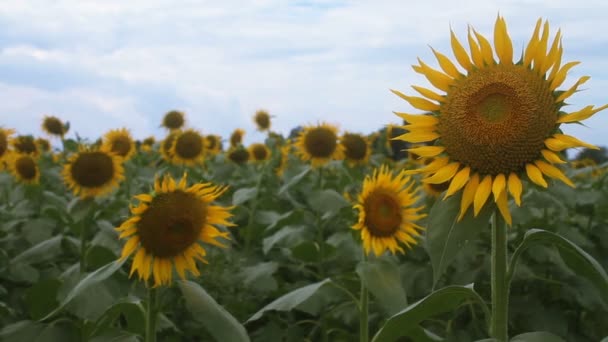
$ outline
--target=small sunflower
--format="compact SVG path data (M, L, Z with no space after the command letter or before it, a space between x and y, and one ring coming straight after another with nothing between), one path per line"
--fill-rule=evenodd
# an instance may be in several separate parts
M307 126L300 134L295 142L297 153L302 160L306 161L310 160L313 167L321 166L327 163L331 160L341 160L344 156L344 146L338 142L338 129L334 126L323 123L316 126Z
M173 131L166 136L160 144L160 152L164 160L168 162L172 162L173 158L172 150L174 145L175 139L181 132L182 131Z
M223 148L222 143L221 137L217 135L206 135L205 138L205 150L207 154L211 155L215 155L219 153L222 149Z
M149 152L153 150L153 147L156 141L154 136L149 136L143 140L139 146L139 149L144 152Z
M249 159L250 158L250 154L248 150L246 149L241 145L237 146L239 147L234 147L228 150L227 155L228 159L237 164L242 164L246 163Z
M111 130L104 135L101 149L104 149L113 153L124 159L125 161L130 159L136 151L135 143L128 129L124 128L119 129Z
M124 169L122 163L122 159L118 156L105 150L93 150L81 147L79 151L70 157L64 167L62 173L64 181L71 190L82 198L101 196L113 190L124 178Z
M51 146L48 140L41 138L37 138L35 141L35 142L38 146L41 152L49 152L51 148Z
M285 143L280 149L280 160L278 166L275 171L276 175L280 177L282 177L287 167L289 159L289 156L292 149L292 145L290 140L288 139Z
M37 161L33 155L29 154L13 153L10 157L8 161L9 169L18 182L26 184L37 184L40 177L40 173Z
M230 143L231 147L237 146L241 144L242 144L243 136L245 135L245 131L241 129L235 129L232 133L230 137Z
M369 143L365 137L360 134L352 133L344 133L341 139L341 143L344 147L344 155L347 162L351 165L363 165L367 163L369 159L370 155L370 147Z
M172 131L173 130L177 130L181 129L184 125L185 123L185 116L183 112L175 110L174 110L167 112L163 118L162 123L161 125L166 128Z
M186 173L178 183L168 175L162 181L156 178L153 194L141 194L135 197L139 202L139 206L131 208L132 217L115 229L120 232L119 238L127 239L120 258L124 259L135 253L131 269L130 277L136 270L140 279L147 282L151 275L154 279L154 286L170 285L172 280L172 272L173 266L181 279L185 279L187 270L195 276L201 275L196 265L196 259L205 263L206 250L201 243L225 247L217 238L230 239L228 233L219 230L215 225L234 226L228 219L232 216L229 211L233 208L211 204L226 191L226 187L214 186L209 183L199 184L186 187Z
M270 150L265 144L261 143L254 143L249 146L249 153L251 157L252 155L253 161L264 161L269 159L271 155L271 151Z
M203 136L195 130L190 129L177 134L171 148L171 155L175 164L194 165L201 162L203 160L205 151L205 142Z
M37 145L33 136L29 135L19 135L12 139L12 145L16 152L22 154L31 154L36 156L39 155L40 151Z
M433 50L442 71L431 68L423 62L413 67L415 71L425 76L434 87L445 93L440 93L426 88L412 86L422 97L408 96L397 91L392 91L416 108L431 113L427 115L396 113L408 123L404 128L409 132L400 136L402 140L413 143L428 143L434 146L412 147L411 151L423 157L435 157L432 163L415 171L426 175L424 182L437 184L452 180L445 197L450 196L463 188L460 210L460 220L472 204L474 215L478 214L491 195L506 222L511 225L511 217L508 205L508 194L521 206L522 177L525 173L530 181L545 188L549 185L543 176L560 180L569 185L575 186L554 164L566 163L560 156L560 151L575 147L596 147L562 133L559 127L563 123L577 123L608 107L587 106L570 114L561 110L565 102L589 77L584 75L568 89L558 90L568 71L579 62L561 63L563 51L559 30L552 43L549 39L549 24L539 19L529 42L517 63L513 63L513 48L504 18L498 16L495 24L493 49L488 40L473 29L469 30L468 39L471 53L468 54L452 32L451 37L452 50L464 73L446 56Z
M268 112L264 110L259 110L255 113L254 117L254 121L259 131L267 131L270 129L271 123L270 116Z
M12 139L10 137L13 133L14 135L14 130L10 129L5 129L0 127L0 161L6 156L8 155L9 149L9 143Z
M52 136L56 136L62 138L68 132L69 126L65 124L58 118L54 116L45 116L42 123L42 127L43 131Z
M372 250L377 257L383 254L387 249L394 254L398 251L404 253L403 249L399 245L399 241L409 248L417 243L415 237L419 236L423 228L414 222L426 216L420 212L424 207L413 207L419 199L418 190L414 188L414 181L402 171L395 177L388 167L384 166L376 170L370 178L369 174L364 180L362 190L354 207L359 211L358 222L352 228L360 231L365 253L369 255Z

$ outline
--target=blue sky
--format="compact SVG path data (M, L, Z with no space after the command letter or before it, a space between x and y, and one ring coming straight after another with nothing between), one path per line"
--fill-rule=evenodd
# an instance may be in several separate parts
M161 139L165 132L158 127L163 114L172 109L185 110L189 126L210 133L226 136L235 128L245 128L247 142L261 141L264 135L255 132L252 117L257 108L267 109L273 116L273 129L285 134L296 125L326 121L346 130L367 133L399 120L392 111L415 112L409 105L389 92L391 88L409 92L411 84L430 85L410 68L418 56L436 66L429 45L451 57L448 29L452 28L464 43L469 23L490 39L497 12L505 17L515 47L518 53L528 40L538 16L549 19L553 32L562 28L565 61L578 60L583 62L571 71L565 85L569 86L582 74L593 77L570 101L572 111L589 104L602 105L608 102L608 20L608 1L539 0L487 1L295 1L261 0L254 1L134 0L126 1L22 0L0 2L0 126L14 128L21 133L39 135L42 116L52 114L71 122L70 136L77 132L82 136L96 138L111 128L128 127L136 138L154 135ZM585 121L587 126L567 125L565 131L595 144L608 145L608 111Z

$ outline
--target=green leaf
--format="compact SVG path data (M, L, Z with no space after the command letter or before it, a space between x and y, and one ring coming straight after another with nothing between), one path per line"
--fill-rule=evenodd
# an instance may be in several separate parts
M319 213L331 213L336 214L341 208L351 205L344 197L334 190L330 189L325 189L327 190L316 191L312 193L308 199L309 204L312 209Z
M242 275L244 284L258 291L273 291L277 289L277 283L272 275L277 271L278 267L278 263L273 261L271 262L267 262L257 263L256 265L244 268L241 274Z
M268 237L263 239L263 251L265 255L272 249L274 245L280 242L287 241L287 245L295 244L299 241L305 241L311 239L312 235L306 226L285 226L279 230L275 233Z
M450 286L437 290L389 318L374 336L373 341L393 341L404 335L409 335L411 330L417 328L419 323L435 315L453 310L465 302L472 301L480 305L484 311L486 320L490 317L489 310L480 296L473 290L473 284L465 286Z
M25 293L25 301L28 307L29 313L31 318L37 320L43 317L56 308L58 304L57 295L60 286L63 283L57 279L51 278L40 281L28 289Z
M179 281L178 284L185 298L186 306L188 310L192 313L194 319L205 326L210 334L218 341L232 341L237 342L250 340L244 327L227 311L220 305L198 284L191 281Z
M96 335L95 332L98 331L104 332L108 330L117 319L122 316L126 321L126 326L124 329L131 333L144 335L145 329L145 311L140 301L132 301L128 302L121 302L112 306L101 315L96 322L95 329L91 335Z
M41 319L42 320L48 319L59 312L77 296L85 292L94 285L99 283L111 276L118 270L120 269L127 259L126 258L122 260L117 260L102 267L93 272L90 273L85 277L70 291L57 308Z
M61 253L61 244L62 236L60 235L50 239L33 246L20 254L16 256L12 259L11 263L20 264L29 264L38 262L43 261L47 261L54 258Z
M428 225L426 231L426 245L431 261L433 268L433 284L435 285L447 267L454 259L461 249L472 240L476 239L480 232L489 227L489 220L494 210L494 205L490 202L486 204L477 217L474 217L472 208L470 208L464 216L461 221L457 221L462 196L462 192L443 200L437 200L430 211Z
M363 280L365 285L368 289L380 303L389 315L393 315L407 306L407 299L405 291L401 283L399 268L395 264L386 260L378 259L373 261L361 262L357 265L356 271L359 276Z
M232 204L236 206L236 205L240 205L256 197L258 193L258 189L255 187L252 187L248 188L241 188L234 192L232 200Z
M3 327L0 331L0 340L5 341L36 341L37 337L44 328L43 324L37 322L24 320L26 321L20 321Z
M317 243L312 241L305 241L293 247L291 250L292 255L294 258L306 263L312 263L316 262L320 260L320 251Z
M530 333L525 333L518 335L514 337L509 341L513 342L565 342L565 340L558 336L547 332L528 332Z
M318 291L322 287L330 282L331 282L330 278L325 280L302 287L288 293L278 298L258 311L247 320L246 323L257 320L257 319L261 318L266 311L274 310L281 311L290 311L308 299Z
M304 167L303 171L290 179L280 188L277 194L281 195L290 188L301 181L311 170L310 166L305 166L307 167Z
M552 244L557 248L565 264L575 273L587 279L596 287L605 303L608 303L608 276L600 264L590 255L570 241L554 233L539 229L532 229L527 231L522 242L515 251L511 259L506 280L510 282L514 273L520 255L528 248L536 245L545 244Z
M136 335L129 333L121 331L115 330L108 330L102 335L97 336L89 340L89 342L139 342L140 340Z

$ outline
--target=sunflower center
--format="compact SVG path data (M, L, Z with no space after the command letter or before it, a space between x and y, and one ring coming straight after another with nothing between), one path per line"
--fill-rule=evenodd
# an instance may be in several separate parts
M15 168L18 174L24 179L29 180L34 179L37 173L35 161L32 158L25 156L17 158L15 165Z
M93 188L102 186L112 180L115 174L115 170L112 157L104 152L95 151L93 152L81 152L77 159L76 158L71 167L71 176L75 183L83 187Z
M366 225L369 229L370 233L374 236L384 237L393 235L399 228L402 222L401 207L398 201L393 195L386 193L377 191L370 194L364 204Z
M259 128L262 129L268 129L270 125L270 117L268 113L264 112L258 112L255 117L255 121Z
M65 133L63 123L58 119L54 117L49 117L44 120L44 126L47 131L48 132L55 135L62 135Z
M465 78L459 79L449 91L440 111L438 127L442 142L450 158L470 167L480 174L496 175L502 173L519 172L523 170L526 164L538 158L544 146L544 141L555 128L558 115L558 108L548 82L535 72L521 65L506 65L501 64L478 69L472 72Z
M198 133L194 132L185 132L179 135L175 141L175 154L184 159L194 159L202 154L203 150L203 141Z
M329 158L335 152L337 145L337 137L333 131L329 129L322 127L317 127L319 128L314 128L307 132L304 138L304 145L307 151L312 157L319 158Z
M31 136L19 136L16 140L14 144L15 149L20 153L28 154L37 152L37 148L33 137Z
M238 164L241 164L246 162L249 158L249 152L244 149L240 148L234 150L229 153L228 158L232 161Z
M131 141L128 137L124 136L119 136L112 140L111 145L111 151L117 154L122 157L124 157L128 155L131 149Z
M252 152L254 159L259 161L267 159L268 153L268 152L264 145L254 145L252 149Z
M183 114L181 112L175 111L171 111L165 115L163 122L164 126L171 129L177 129L183 126L184 122Z
M360 136L356 134L345 134L342 139L342 142L345 148L344 152L347 159L356 160L362 160L365 158L367 151L367 145L364 139Z
M158 194L152 201L149 206L141 215L141 219L137 224L138 232L142 245L146 251L156 257L165 258L174 257L182 253L190 246L197 241L206 222L207 212L206 204L192 194L181 191Z

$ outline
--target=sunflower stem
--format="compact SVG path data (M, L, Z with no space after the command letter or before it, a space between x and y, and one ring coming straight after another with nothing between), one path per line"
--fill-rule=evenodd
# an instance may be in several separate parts
M496 210L493 216L492 223L492 241L491 264L491 286L492 308L492 316L490 330L491 336L499 341L504 342L508 341L508 303L509 289L507 281L507 233L505 223L500 213Z
M91 219L94 213L94 203L95 203L93 198L87 198L82 200L82 203L88 207L85 215L80 223L80 251L79 268L79 272L81 275L85 273L86 269L86 259L87 243L87 239L89 231L89 226L92 220Z
M156 342L156 330L157 310L156 306L157 296L157 289L152 287L147 287L147 296L148 298L147 303L145 323L146 323L145 338L145 342Z
M368 342L369 340L368 320L369 304L369 299L368 290L364 283L363 279L360 277L360 302L359 300L360 310L360 342ZM363 255L362 259L364 262L368 260L365 253L362 248Z
M259 194L264 176L266 172L269 163L265 162L263 167L261 168L260 173L255 186L256 192L252 203L250 207L246 233L245 234L245 250L246 254L249 254L253 237L253 221L255 214L257 210Z

